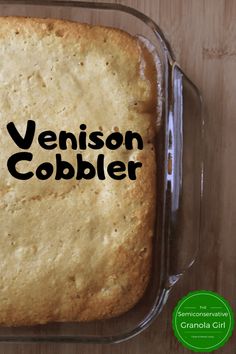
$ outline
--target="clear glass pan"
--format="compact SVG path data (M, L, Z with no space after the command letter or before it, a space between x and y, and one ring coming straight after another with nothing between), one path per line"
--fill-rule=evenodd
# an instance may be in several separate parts
M8 328L0 327L0 341L29 342L73 342L108 343L120 342L136 335L148 327L161 311L173 286L180 278L184 271L192 265L196 257L198 248L200 228L200 208L202 193L202 178L203 168L201 148L202 146L203 124L201 112L201 99L197 89L182 71L176 62L170 47L159 27L148 17L134 9L116 4L64 1L0 1L0 16L23 16L60 18L93 24L98 24L120 28L134 35L138 35L147 38L152 44L160 60L161 76L161 88L163 97L162 106L162 121L157 140L158 169L157 184L158 195L156 215L156 230L153 245L153 262L151 280L148 288L143 298L132 310L117 318L103 321L88 323L61 323L44 325L32 327Z

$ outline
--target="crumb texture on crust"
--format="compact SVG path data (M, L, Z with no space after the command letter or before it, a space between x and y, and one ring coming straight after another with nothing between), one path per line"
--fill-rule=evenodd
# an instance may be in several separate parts
M156 194L156 161L153 140L155 136L155 108L156 94L155 69L150 55L137 39L119 30L58 20L51 20L4 17L0 19L0 141L1 145L0 164L0 223L1 227L0 248L0 324L9 325L37 324L52 321L85 321L113 317L130 309L143 295L149 279ZM35 119L38 132L52 130L58 133L63 129L78 135L80 123L86 123L88 131L102 130L105 136L118 129L122 134L129 130L140 132L144 142L144 150L127 150L123 147L113 151L104 148L98 151L89 149L82 152L84 159L93 162L99 153L104 153L107 162L117 160L126 161L138 159L144 166L137 172L137 181L104 179L56 181L52 178L41 182L34 178L25 182L12 178L6 167L7 159L18 150L6 131L6 124L12 120L23 133L28 119ZM34 157L29 167L34 171L40 163L47 161L55 165L55 153L61 153L64 159L74 164L75 151L68 149L64 151L57 149L51 151L42 149L35 138L30 150ZM20 164L23 170L29 166L29 162Z

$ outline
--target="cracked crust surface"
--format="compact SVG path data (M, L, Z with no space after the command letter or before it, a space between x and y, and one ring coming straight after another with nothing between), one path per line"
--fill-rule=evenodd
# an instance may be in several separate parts
M0 162L0 222L1 226L0 253L0 323L6 325L27 325L57 321L86 321L117 316L133 307L144 293L150 276L153 230L155 214L156 182L156 161L154 148L156 109L156 79L155 66L149 53L137 39L119 30L58 20L34 19L9 17L0 19L0 136L1 147ZM6 167L7 159L19 150L6 132L6 125L12 120L23 135L28 119L34 119L37 125L35 138L29 151L33 153L33 161L19 164L19 169L34 171L41 162L50 161L55 167L55 153L62 153L63 159L75 165L75 154L81 151L44 150L38 145L37 135L44 130L52 130L57 133L66 130L78 135L80 124L86 123L88 132L102 130L105 136L118 129L123 135L128 129L140 133L144 142L144 149L127 151L124 146L114 152L105 148L96 151L89 149L82 151L84 160L90 161L94 164L99 153L104 153L107 165L110 161L120 160L126 163L134 159L142 162L143 166L138 170L136 182L127 178L119 182L108 177L103 181L97 179L77 181L73 179L65 181L56 181L52 178L41 182L34 177L27 181L19 181L11 176Z

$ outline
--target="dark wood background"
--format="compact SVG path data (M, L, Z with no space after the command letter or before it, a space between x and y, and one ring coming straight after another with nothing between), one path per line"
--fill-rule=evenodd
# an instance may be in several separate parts
M43 344L0 344L0 354L40 354L74 354L78 353L91 354L181 354L190 352L179 344L172 333L171 322L172 311L178 300L190 291L198 289L205 289L217 291L228 299L236 312L236 157L236 9L236 0L123 0L119 2L139 9L151 17L160 25L170 42L178 60L186 74L192 79L201 90L204 100L205 136L204 152L205 156L205 185L200 253L198 259L193 268L188 271L173 291L168 302L160 316L150 328L137 337L123 344L101 346L97 345ZM224 348L218 350L217 353L230 354L236 354L236 332Z

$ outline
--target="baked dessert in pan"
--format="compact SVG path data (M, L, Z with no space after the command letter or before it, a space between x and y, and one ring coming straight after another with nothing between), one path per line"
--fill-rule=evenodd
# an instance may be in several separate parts
M135 305L142 296L147 286L150 275L156 196L156 158L155 154L157 82L156 67L152 56L144 45L136 38L117 29L49 19L2 17L0 21L0 144L1 148L0 161L0 324L9 326L30 325L51 322L89 321L113 317L123 313ZM131 132L130 141L126 140L127 132ZM98 168L98 161L103 159L103 164Z

